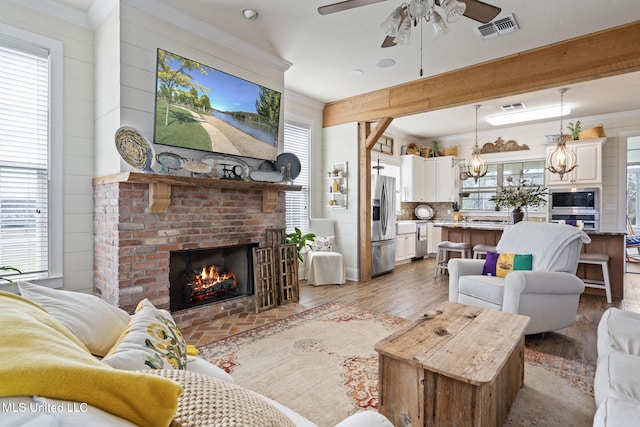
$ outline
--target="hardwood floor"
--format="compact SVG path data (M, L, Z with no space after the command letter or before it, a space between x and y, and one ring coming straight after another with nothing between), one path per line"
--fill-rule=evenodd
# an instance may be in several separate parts
M188 328L182 332L189 343L199 346L290 315L331 302L336 302L376 312L383 312L412 320L418 319L433 306L448 299L448 276L433 277L434 258L421 260L398 266L393 273L376 277L368 282L348 282L343 285L313 286L300 283L300 303L290 304L258 314L246 313ZM576 324L564 329L526 337L525 342L527 348L594 365L597 359L596 336L597 323L605 310L611 306L622 308L632 311L640 312L640 274L632 274L633 268L640 273L640 265L630 267L625 277L625 297L624 301L614 299L612 304L607 304L602 290L587 289L581 297Z

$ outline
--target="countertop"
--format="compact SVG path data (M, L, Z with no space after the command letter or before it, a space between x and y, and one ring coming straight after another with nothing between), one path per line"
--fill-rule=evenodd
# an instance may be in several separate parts
M442 227L446 228L463 229L493 230L504 230L511 223L501 222L493 222L471 221L463 222L465 221L437 221L433 221L434 226ZM615 231L601 230L597 231L591 230L583 230L589 235L609 235L614 236L623 235L627 234L623 231Z

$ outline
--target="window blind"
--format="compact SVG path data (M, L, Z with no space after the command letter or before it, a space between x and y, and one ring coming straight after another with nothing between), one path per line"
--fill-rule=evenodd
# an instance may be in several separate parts
M35 278L48 270L48 222L49 209L48 192L49 138L49 55L47 50L28 44L23 45L16 41L0 39L0 136L0 266L11 266L21 270L24 278ZM13 276L3 271L2 276Z
M309 204L309 162L310 128L285 122L284 129L284 151L295 154L301 162L301 171L294 183L303 187L299 192L293 191L286 192L286 227L287 233L293 232L296 227L304 233L308 232Z

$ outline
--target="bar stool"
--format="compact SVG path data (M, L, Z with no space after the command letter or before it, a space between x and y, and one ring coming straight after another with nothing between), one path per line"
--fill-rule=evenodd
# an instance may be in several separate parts
M460 253L462 258L469 258L470 252L470 244L462 242L458 243L449 241L441 241L437 246L436 261L434 273L434 277L437 277L438 272L440 269L443 275L445 270L447 270L448 258L448 252L456 252Z
M473 247L473 258L476 259L482 259L482 255L486 256L487 252L497 252L496 246L482 244L478 244Z
M604 289L606 293L607 303L612 303L611 294L610 281L608 267L609 256L601 253L582 253L579 258L579 263L595 265L600 265L602 270L603 280L602 281L592 280L583 280L586 287Z

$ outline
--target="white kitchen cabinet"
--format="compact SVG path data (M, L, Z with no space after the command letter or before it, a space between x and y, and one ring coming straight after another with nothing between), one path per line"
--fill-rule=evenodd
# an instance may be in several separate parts
M426 176L426 163L427 159L416 155L403 155L401 158L401 200L405 202L422 202L426 201L426 190L425 186Z
M409 260L415 256L416 238L415 232L412 234L401 234L396 236L396 253L395 262L398 263Z
M453 156L444 156L426 159L426 202L450 202L454 200L453 196L454 192L453 188L455 184L453 162Z
M582 185L598 185L602 183L602 144L606 141L606 137L598 139L568 142L566 147L575 152L578 166L572 171L564 175L562 181L559 175L546 171L546 186L553 186ZM556 149L556 145L554 144L547 147L547 158Z

